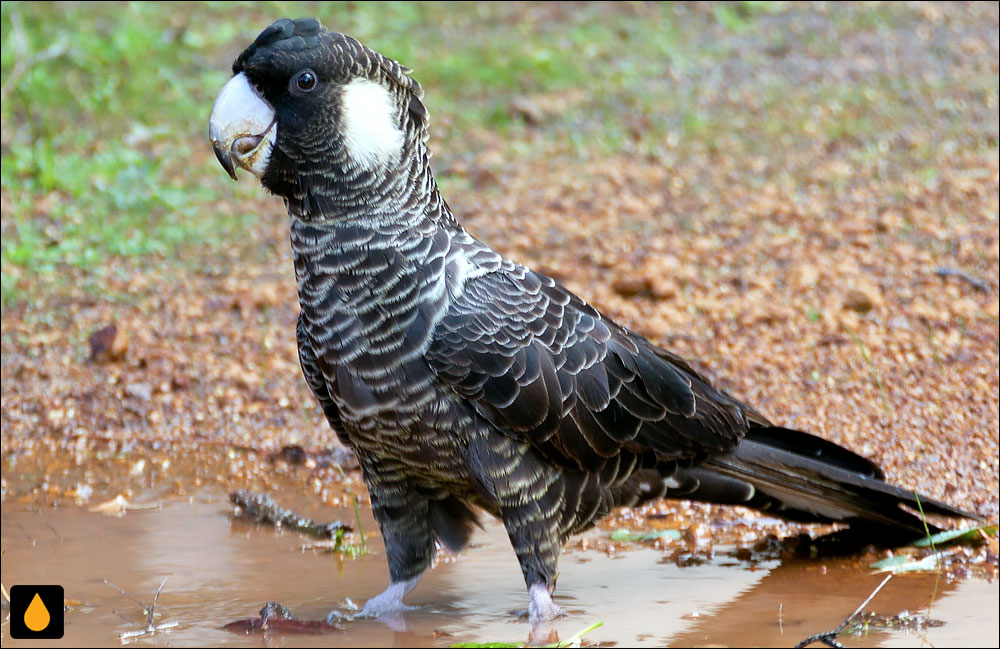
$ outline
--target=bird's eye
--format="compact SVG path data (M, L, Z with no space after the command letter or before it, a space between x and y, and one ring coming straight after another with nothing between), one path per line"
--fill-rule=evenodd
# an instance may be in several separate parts
M317 77L313 71L307 69L297 74L294 78L294 85L299 91L308 92L312 91L315 87L317 83Z

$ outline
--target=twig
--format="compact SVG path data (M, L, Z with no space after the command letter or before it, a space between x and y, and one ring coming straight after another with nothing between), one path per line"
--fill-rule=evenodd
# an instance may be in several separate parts
M829 646L839 648L843 646L836 640L836 636L846 628L862 611L891 579L893 575L889 574L855 610L845 619L841 625L834 630L816 634L807 638L795 645L796 649L808 646L816 642L821 642Z
M128 624L139 629L139 625L134 622L126 617L116 609L112 609L112 613L119 617L121 619Z
M115 584L106 579L103 579L103 583L108 586L115 590L121 595L130 599L134 602L145 612L147 608L145 604L141 601L127 594L126 591Z
M962 271L948 267L937 267L934 272L941 277L955 277L964 281L977 290L981 292L989 292L990 286L987 282Z
M119 637L123 645L137 638L176 628L180 622L167 622L156 625L154 619L157 602L168 577L164 577L154 595L152 603L148 606L139 600L130 596L121 588L106 579L102 581L122 595L131 599L138 604L146 615L146 625L142 627L127 619L116 610L112 611L118 616L136 628L136 630L123 632Z
M241 510L241 516L255 522L293 529L303 533L326 539L337 539L342 536L344 531L351 531L351 528L338 521L326 524L317 523L288 509L278 506L270 496L245 490L241 490L230 493L230 501Z
M165 576L161 582L154 595L152 604L148 608L147 625L148 629L153 627L153 623L155 608L162 590L169 576Z

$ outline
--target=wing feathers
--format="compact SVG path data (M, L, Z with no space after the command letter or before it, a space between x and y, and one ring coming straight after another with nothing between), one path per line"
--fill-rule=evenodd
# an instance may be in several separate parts
M535 445L545 456L569 467L598 471L623 452L634 461L635 455L651 452L661 461L690 460L733 448L746 432L747 424L734 400L712 388L687 365L612 322L548 278L508 262L498 270L470 279L438 324L425 357L436 375L467 400L504 434Z

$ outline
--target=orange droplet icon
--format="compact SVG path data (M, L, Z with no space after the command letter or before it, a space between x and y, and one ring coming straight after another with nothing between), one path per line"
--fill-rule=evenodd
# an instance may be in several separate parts
M28 629L35 632L39 632L46 628L50 622L50 614L37 592L24 613L24 622Z

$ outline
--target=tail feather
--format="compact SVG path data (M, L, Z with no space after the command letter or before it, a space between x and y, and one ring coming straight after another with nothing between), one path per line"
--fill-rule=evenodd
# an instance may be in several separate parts
M896 543L907 541L939 528L927 522L916 511L954 517L977 518L971 514L941 502L886 483L881 469L870 461L826 440L794 430L773 427L753 429L736 449L724 455L718 456L695 468L677 472L668 483L667 496L716 503L737 504L761 510L789 520L821 523L842 522L872 532L872 542Z

